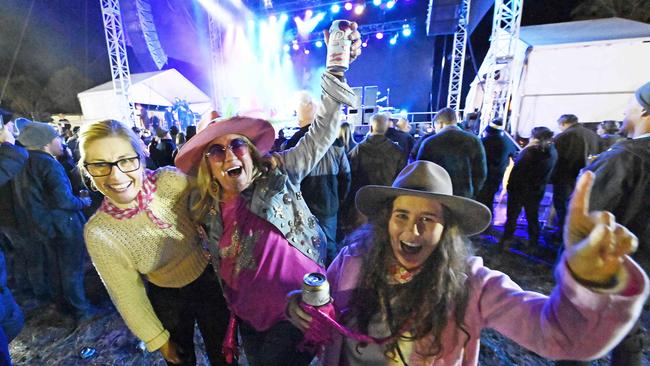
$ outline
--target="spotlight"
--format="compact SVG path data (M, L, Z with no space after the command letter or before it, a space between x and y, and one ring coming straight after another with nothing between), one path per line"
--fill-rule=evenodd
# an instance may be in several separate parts
M277 21L277 17L275 15L271 15L269 18L269 22L272 23L278 22Z
M305 19L311 18L313 15L313 11L311 9L307 9L305 12Z
M382 1L383 0L373 0L373 4L376 6L380 6Z
M405 37L409 37L412 33L412 31L409 25L407 24L406 24L402 26L402 35Z
M349 11L352 10L353 6L352 3L348 2L344 5L345 10Z
M400 34L395 34L389 41L389 42L391 45L395 45L397 43L397 39L399 35Z
M365 42L362 42L362 47L364 47L364 48L368 46L368 45L367 41L363 41Z
M395 0L391 0L386 3L386 8L388 9L392 9L395 5Z
M292 47L294 51L295 49L295 51L299 50L300 47L299 47L298 43L294 43Z
M282 13L280 16L280 22L283 22L284 23L288 21L288 19L289 19L287 14L286 13Z
M354 7L354 13L357 15L361 15L363 12L365 8L366 7L362 4L359 4Z
M378 40L379 40L383 39L384 35L382 32L377 32L379 33L375 33L377 34L375 35Z
M284 53L285 52L289 52L290 48L290 46L286 44L283 46Z
M310 54L310 50L305 48L304 50L304 54L309 55Z
M340 6L337 4L333 4L330 9L331 12L334 13L338 13L340 10Z
M323 46L323 42L319 40L315 42L315 46L318 48L321 48Z

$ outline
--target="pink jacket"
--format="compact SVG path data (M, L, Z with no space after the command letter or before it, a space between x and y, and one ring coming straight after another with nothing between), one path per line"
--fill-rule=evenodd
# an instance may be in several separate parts
M417 354L417 350L426 350L429 338L417 340L408 365L464 366L477 365L480 345L480 333L483 328L491 328L541 356L552 359L586 360L598 358L604 355L624 337L639 316L644 302L648 295L648 278L636 263L627 257L624 264L629 276L629 282L623 294L604 294L594 292L582 286L575 281L564 264L558 266L555 273L557 284L550 296L523 290L505 274L485 267L481 257L470 257L470 295L464 323L471 337L464 347L465 335L451 320L443 333L443 354L435 359L424 359ZM336 307L340 310L346 307L357 284L364 254L362 250L352 247L345 247L328 269L328 278ZM326 349L322 361L323 365L341 365L342 337L338 335Z

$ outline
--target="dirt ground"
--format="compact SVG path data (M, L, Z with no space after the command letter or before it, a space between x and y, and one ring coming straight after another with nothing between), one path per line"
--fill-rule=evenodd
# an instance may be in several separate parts
M17 296L26 313L26 325L22 332L10 345L11 352L15 365L55 365L59 366L74 365L139 365L166 365L158 352L148 353L142 349L139 341L130 333L113 307L101 283L96 275L88 275L87 286L91 300L105 311L103 316L91 322L76 324L72 319L59 315L52 308L30 309L28 301ZM525 250L530 254L525 254L516 244L508 250L504 250L496 245L496 238L500 235L497 230L490 235L481 236L473 240L476 254L483 257L487 266L507 273L525 289L549 293L553 287L552 266L556 250L554 246L541 246L532 250ZM488 330L483 332L480 359L480 365L490 366L497 365L553 365L553 362L542 358L522 348L493 331ZM96 356L90 359L81 359L78 352L84 347L96 348ZM645 365L650 366L650 344L645 344ZM650 312L646 311L643 321L646 329L650 329ZM203 355L199 355L199 365L207 365L207 359ZM608 365L607 359L592 362L592 365ZM245 360L241 360L240 364L245 365ZM200 343L200 335L196 338Z

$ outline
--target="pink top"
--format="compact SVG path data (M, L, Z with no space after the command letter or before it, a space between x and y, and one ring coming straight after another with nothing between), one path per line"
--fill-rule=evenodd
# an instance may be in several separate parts
M277 322L285 319L284 313L287 293L300 288L304 274L311 272L324 273L324 269L294 248L275 227L250 211L246 206L246 201L241 198L220 204L224 230L219 245L220 266L219 273L224 285L224 294L231 308L237 316L258 331L266 331Z
M492 328L530 350L546 358L586 360L599 358L616 345L631 328L639 315L649 291L647 277L637 264L627 257L623 263L629 276L627 287L619 293L611 294L597 293L578 284L572 277L563 261L556 268L557 285L550 296L523 290L506 275L485 267L480 257L470 257L470 296L464 321L469 337L465 346L465 336L453 321L449 322L442 335L443 353L437 358L425 358L420 355L428 351L431 339L426 337L415 342L407 356L409 365L428 366L477 366L480 344L480 333L483 328ZM345 309L358 282L365 250L356 246L346 246L327 270L334 303L338 310ZM345 352L349 349L340 336L335 336L333 343L328 346L321 362L326 366L357 365Z

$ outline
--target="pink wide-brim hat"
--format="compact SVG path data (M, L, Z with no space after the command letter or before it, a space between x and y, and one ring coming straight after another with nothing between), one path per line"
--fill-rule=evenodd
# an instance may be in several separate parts
M186 174L195 175L200 162L204 155L205 151L213 140L218 137L229 134L238 134L247 137L255 146L261 154L265 154L272 148L275 138L275 132L270 122L265 120L242 116L238 116L224 120L213 122L198 133L183 145L176 157L175 162L176 167Z

